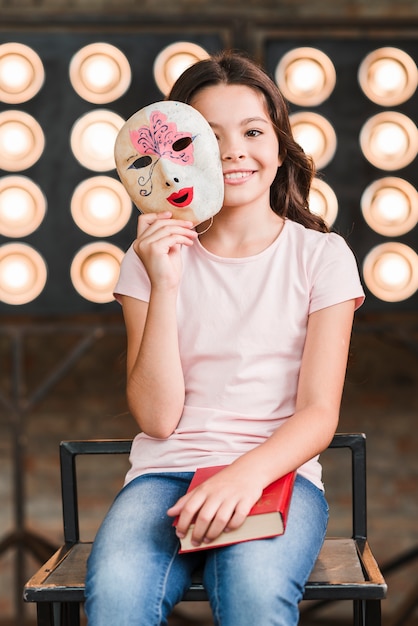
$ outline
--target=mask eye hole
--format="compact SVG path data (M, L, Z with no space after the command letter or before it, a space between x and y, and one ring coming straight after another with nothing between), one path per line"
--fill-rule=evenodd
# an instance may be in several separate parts
M193 141L192 137L183 137L173 142L172 147L173 151L179 152L186 149L192 142Z
M152 158L149 156L144 156L137 159L130 165L128 169L140 169L144 168L148 166L152 163Z

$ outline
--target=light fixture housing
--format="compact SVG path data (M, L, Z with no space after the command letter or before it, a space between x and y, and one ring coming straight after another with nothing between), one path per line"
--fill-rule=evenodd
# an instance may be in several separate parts
M35 164L39 159L44 151L45 143L44 133L41 127L34 117L24 111L16 110L6 110L0 113L0 168L9 171L14 172L26 170Z
M72 282L75 289L82 297L91 302L104 304L110 302L114 299L113 292L115 286L119 275L120 264L124 255L123 251L115 245L101 241L86 245L77 252L71 264L70 273Z
M277 65L275 72L275 80L284 96L291 102L301 106L308 107L320 105L329 98L335 87L336 81L336 71L331 59L319 49L311 47L298 47L284 54Z
M131 68L128 60L121 50L115 46L108 43L96 42L83 47L72 57L69 68L69 74L72 85L77 94L87 101L96 104L105 104L113 101L124 95L131 83Z
M315 214L321 216L328 226L331 227L337 218L338 212L338 200L336 195L332 188L325 182L321 179L315 177L312 181L309 197L309 203L310 211Z
M118 114L112 111L105 109L95 109L81 116L74 124L71 131L70 141L72 152L81 165L91 170L99 172L109 171L115 169L114 152L114 146L117 135L124 123L124 119Z
M388 242L374 247L366 256L363 263L363 274L365 283L369 290L378 298L387 302L400 302L414 295L418 288L418 255L412 248L399 242Z
M88 234L97 237L107 237L115 234L123 228L128 222L132 212L132 202L122 183L108 176L96 176L83 180L75 189L71 201L71 211L73 219L79 228Z
M194 43L184 41L180 41L167 46L162 50L155 59L153 67L153 73L155 82L162 93L167 96L170 91L172 86L179 76L189 67L198 61L208 58L209 54L204 48Z
M10 243L0 246L0 301L13 305L23 305L31 302L40 295L45 286L47 279L47 266L42 256L33 247L23 243Z
M369 53L360 64L358 75L359 84L365 95L373 102L381 106L390 107L400 105L412 97L416 90L418 83L418 73L416 64L410 55L398 48L392 47L382 47Z
M337 137L334 129L330 122L323 116L313 112L301 111L290 115L290 121L294 137L304 150L306 154L310 155L313 159L317 169L323 169L330 163L334 156L337 148Z
M23 176L14 175L0 178L0 234L6 237L18 238L27 236L36 230L40 225L45 217L47 206L47 200L40 187L27 177Z
M368 119L360 131L360 146L365 157L373 166L386 171L392 171L401 169L407 166L416 158L418 149L418 130L412 119L402 113L395 111L386 111L375 115Z
M21 43L13 42L9 42L0 45L0 101L9 104L18 104L26 102L34 97L40 90L44 84L45 74L43 64L39 56L31 47Z
M406 180L396 177L385 177L372 182L364 191L361 198L361 209L365 220L370 227L379 234L389 237L396 237L406 234L416 226L418 221L418 199L417 190Z

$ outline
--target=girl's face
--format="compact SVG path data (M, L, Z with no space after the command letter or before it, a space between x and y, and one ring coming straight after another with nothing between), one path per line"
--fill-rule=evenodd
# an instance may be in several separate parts
M115 146L115 160L120 178L136 206L144 213L165 211L170 210L174 218L190 220L196 225L206 220L221 209L223 197L223 180L218 145L213 133L206 121L196 110L186 104L170 101L163 101L142 109L131 117L122 128L117 138Z
M225 191L223 206L232 208L246 206L257 209L262 202L266 206L270 206L270 187L282 162L279 152L279 142L268 112L264 97L261 93L245 85L230 85L220 84L202 89L195 97L191 104L207 119L217 138L221 157Z

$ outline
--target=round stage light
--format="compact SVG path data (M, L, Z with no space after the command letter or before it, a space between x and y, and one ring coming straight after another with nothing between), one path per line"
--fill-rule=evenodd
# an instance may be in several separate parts
M132 210L132 201L122 184L113 178L104 176L97 176L85 180L76 187L71 200L71 212L75 222L81 230L95 237L105 237L110 236L118 232L128 223Z
M329 227L334 223L338 213L338 203L337 196L329 185L322 180L315 177L312 182L309 197L309 207L311 212L322 217Z
M190 42L176 42L164 48L155 59L153 69L154 79L158 87L166 97L170 91L172 86L179 76L189 67L198 61L209 57L207 51L200 46Z
M111 111L102 109L88 112L77 120L73 126L70 140L73 153L79 163L90 170L102 172L111 170L115 168L114 153L114 146L117 135L125 120L119 115Z
M276 67L275 76L276 81L284 96L293 103L303 106L316 106L325 101L331 94L334 89L336 81L336 74L334 65L328 56L318 49L309 47L302 47L291 50L283 56Z
M26 304L34 300L42 291L46 283L47 277L47 269L45 261L39 253L29 245L20 243L11 243L0 246L0 301L13 305L21 305Z
M96 104L103 104L111 102L122 96L130 86L131 80L131 70L129 62L120 49L108 43L93 43L82 48L72 58L69 69L70 80L75 91L86 101Z
M381 106L396 106L408 100L416 91L418 83L418 76L417 67L414 61L407 53L400 49L392 47L385 47L375 50L366 56L359 67L358 78L361 87L366 96L372 101Z
M390 242L377 246L370 251L363 262L363 274L365 283L370 291L379 299L389 302L399 302L411 297L418 290L418 254L407 245L396 242Z
M35 119L27 113L16 110L8 110L0 113L0 168L9 171L21 171L30 167L36 163L42 154L45 146L45 138L41 127Z
M23 176L8 176L0 178L0 234L7 237L24 237L35 231L43 221L46 212L47 204L46 198L38 185L28 178Z
M37 53L30 47L20 43L11 42L0 45L0 100L9 104L17 104L25 102L31 99L39 92L43 85L45 76L43 64Z
M113 300L113 291L119 275L120 266L124 253L121 249L114 245L104 242L96 242L85 246L75 255L71 265L71 279L74 286L78 293L87 300L97 303L107 303Z
M395 237L405 234L414 228L418 221L418 198L416 189L408 182L400 178L392 177L387 177L375 181L366 188L361 198L361 207L364 218L368 225L375 231L385 236Z
M376 167L388 171L397 170L407 166L416 158L418 147L418 129L412 120L404 114L393 111L386 111L378 114L368 119L362 128L360 134L360 145L366 159Z
M318 114L310 112L299 112L291 115L290 120L294 136L305 152L313 158L317 169L321 169L327 166L334 156L337 146L337 138L334 129L328 120L322 116Z

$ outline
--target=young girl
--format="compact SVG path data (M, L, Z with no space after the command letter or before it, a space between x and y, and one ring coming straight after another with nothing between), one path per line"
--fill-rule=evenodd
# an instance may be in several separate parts
M290 626L298 624L298 604L323 541L328 520L318 455L329 445L337 426L354 311L364 298L353 254L340 236L329 232L322 220L308 211L308 197L313 171L312 163L293 139L285 102L272 80L257 66L240 54L224 53L189 67L175 84L168 99L189 103L207 119L218 141L225 185L223 207L213 220L194 229L192 222L172 218L170 212L149 213L139 216L137 237L124 259L116 294L122 305L127 331L127 396L130 409L141 430L133 443L127 479L98 533L88 565L86 610L90 626L163 626L175 604L181 600L196 567L202 567L215 624L223 626ZM178 555L179 540L196 516L193 544L208 546L224 530L239 528L266 485L293 469L298 471L286 529L282 536ZM186 490L196 468L220 464L228 466L186 496ZM177 528L172 527L174 516L180 516Z

